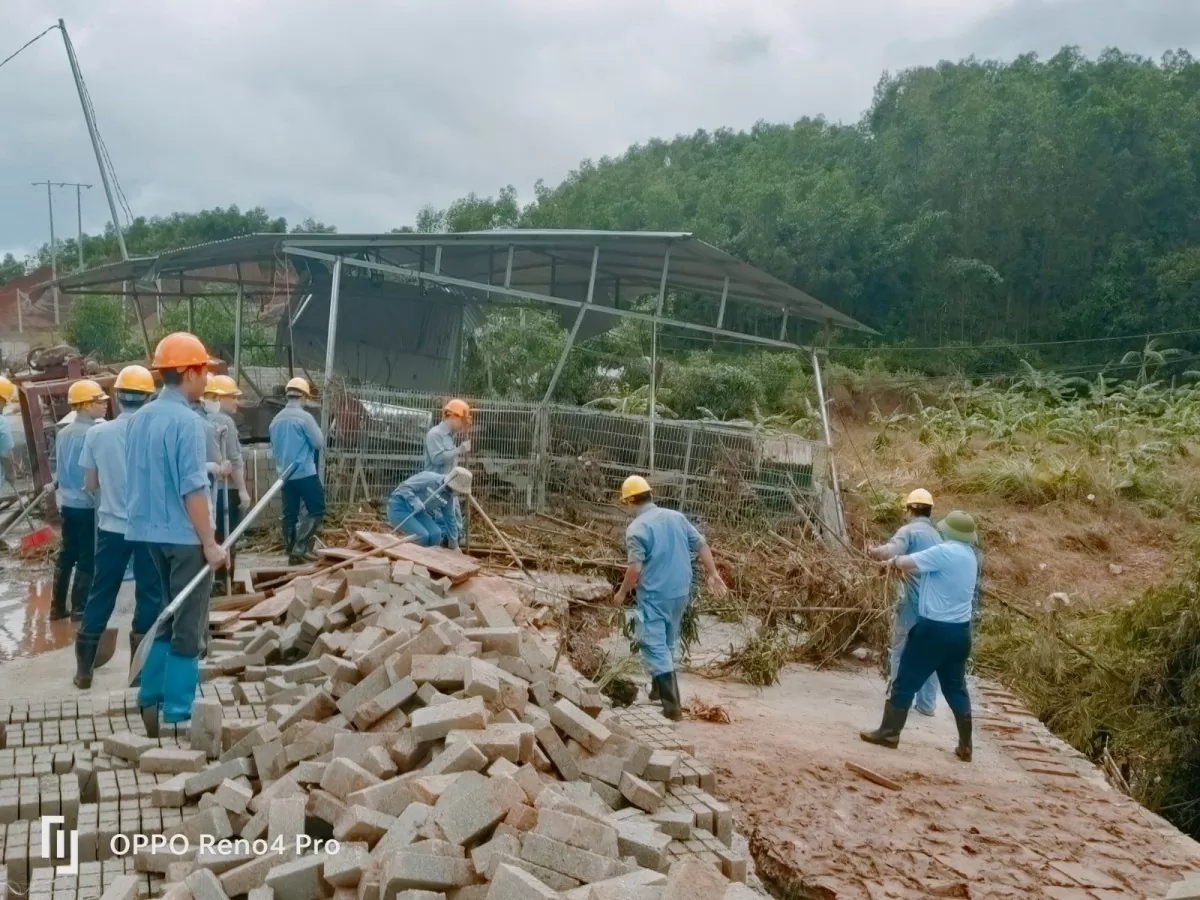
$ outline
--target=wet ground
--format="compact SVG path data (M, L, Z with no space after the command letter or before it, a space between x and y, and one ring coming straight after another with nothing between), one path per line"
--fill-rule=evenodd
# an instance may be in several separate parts
M70 621L52 622L50 618L52 579L52 568L47 565L32 566L21 561L8 559L0 562L0 661L29 657L68 646L73 641L74 629Z

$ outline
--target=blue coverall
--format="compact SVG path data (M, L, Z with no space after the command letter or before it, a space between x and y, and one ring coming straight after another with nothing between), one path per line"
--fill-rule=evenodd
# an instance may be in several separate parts
M443 487L445 476L427 471L418 473L397 486L387 500L387 516L389 524L396 528L404 523L402 532L415 536L422 547L440 546L444 542L453 549L457 549L462 538L462 520L454 497L448 487Z

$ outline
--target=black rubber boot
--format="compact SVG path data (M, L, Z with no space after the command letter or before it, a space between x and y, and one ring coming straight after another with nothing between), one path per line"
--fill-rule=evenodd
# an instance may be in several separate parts
M296 551L297 527L293 526L283 528L284 549L287 556L289 565L297 565Z
M311 554L312 545L324 516L318 516L307 520L303 526L297 531L296 541L293 551L299 563L309 562L314 558Z
M660 698L658 684L656 680L653 680L648 695L648 699L652 702L658 701Z
M679 721L682 717L677 687L674 677L674 672L656 676L653 680L658 689L659 697L665 717L672 721Z
M130 659L130 664L132 668L133 659L144 636L145 635L131 632L129 635ZM136 687L140 685L140 673L131 683L130 687Z
M77 666L77 671L73 679L74 686L82 690L90 689L92 683L95 660L99 644L99 638L80 634L76 636L75 651Z
M157 705L139 707L139 712L147 732L147 736L154 739L158 739L160 735L160 707Z
M863 741L892 749L898 748L900 735L905 725L909 711L896 706L889 700L885 705L882 722L879 728L873 731L860 732L860 737Z
M969 714L955 717L959 740L955 753L958 758L965 762L971 762L973 754L972 735L972 718Z

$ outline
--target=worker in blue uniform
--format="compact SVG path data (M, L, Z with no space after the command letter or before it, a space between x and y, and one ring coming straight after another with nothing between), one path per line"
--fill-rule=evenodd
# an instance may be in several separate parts
M161 339L155 351L152 367L160 372L163 385L160 395L131 418L126 441L128 540L146 543L159 576L164 602L170 603L200 572L221 567L227 558L215 538L209 504L205 424L190 405L203 395L210 358L202 342L192 334L180 331ZM211 575L211 570L183 600L176 612L164 622L155 636L143 668L138 702L149 735L158 736L160 707L163 722L174 725L189 720L199 681L199 657L208 627Z
M444 406L442 412L442 421L428 431L425 440L424 470L446 475L460 463L461 458L471 451L471 440L457 440L471 425L472 415L469 405L461 399L451 399Z
M926 489L918 488L909 493L905 501L906 521L887 543L869 549L869 555L878 560L885 560L918 552L940 543L942 539L931 518L934 503L932 496ZM893 617L889 663L889 683L893 683L898 676L900 661L909 632L918 619L918 601L921 576L917 572L897 578L897 593ZM914 706L918 713L928 716L935 716L938 681L934 673L916 694Z
M969 762L972 758L972 714L966 679L966 669L971 647L971 629L979 571L979 558L975 551L977 539L974 519L966 513L955 509L937 524L944 541L922 551L889 559L884 565L901 573L921 575L917 620L910 631L901 658L898 676L890 688L879 729L859 733L862 740L893 749L897 747L915 694L935 671L943 694L955 718L959 740L955 752L959 759Z
M324 437L315 419L302 405L304 400L312 396L311 387L305 379L297 377L288 381L285 388L287 404L273 419L269 427L270 444L277 472L281 477L292 463L298 466L282 487L282 525L284 542L290 564L295 565L306 561L324 514L325 505L324 492L317 470L317 455L324 447ZM301 504L305 507L306 519L300 524L299 517Z
M458 467L449 476L427 471L418 473L398 485L389 496L387 503L387 520L392 527L416 538L418 544L425 547L445 546L457 550L462 539L462 518L455 499L460 489L453 473L466 471Z
M727 591L707 542L683 514L657 506L653 501L650 485L643 477L635 475L626 479L621 488L621 502L633 508L634 518L626 529L627 564L625 576L614 598L616 604L623 605L629 593L636 588L636 637L642 658L651 676L654 689L650 697L660 699L665 717L678 721L682 714L676 671L675 655L680 641L683 615L690 600L693 578L693 557L699 557L709 587L716 596L724 596Z
M226 375L215 375L210 377L203 401L206 415L214 426L221 466L216 484L215 529L218 541L224 542L228 536L226 526L232 531L240 523L242 503L251 499L245 480L243 455L236 421L232 418L238 407L238 398L243 395L233 378ZM225 594L228 580L233 578L236 551L231 547L228 551L228 565L216 573L214 580L214 594Z
M155 388L151 373L139 364L121 369L113 386L119 413L113 421L99 422L86 433L80 460L85 476L86 490L98 496L95 571L75 645L77 666L74 684L81 689L90 688L100 642L110 620L127 566L132 562L135 586L135 608L129 637L131 657L157 616L162 604L162 585L146 544L127 541L128 525L126 459L127 434L132 417L153 396Z
M62 544L58 555L54 581L51 617L54 621L69 618L81 620L92 581L95 558L96 500L86 489L84 471L79 462L86 434L106 414L108 397L98 383L89 379L80 379L68 388L68 401L75 418L57 437L55 448L55 478L58 488L56 497L62 521ZM68 592L71 602L68 610Z
M5 479L15 489L16 471L14 453L14 441L10 426L5 416L0 415L0 467L3 477L0 481L1 486ZM0 400L4 405L16 403L18 399L18 390L11 380L0 375Z

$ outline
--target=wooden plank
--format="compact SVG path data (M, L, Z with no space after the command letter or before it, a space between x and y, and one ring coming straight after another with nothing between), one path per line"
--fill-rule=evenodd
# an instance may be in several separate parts
M319 549L315 551L317 556L323 560L343 561L354 557L360 555L362 551L347 548L337 547L329 547Z
M401 560L405 560L424 566L433 574L447 577L455 584L460 584L479 572L480 564L472 558L460 552L444 548L422 547L412 544L408 544L396 549L394 553L389 551L388 555Z
M895 791L902 791L902 785L896 781L858 764L851 761L846 761L845 765L848 770L882 787Z
M237 610L213 610L209 612L208 622L210 626L216 625L217 626L223 625L238 618L241 612Z
M399 543L400 536L392 534L387 534L376 532L359 530L355 532L356 537L370 548L377 550L382 547L389 548L380 551L380 555L385 556L394 560L407 559L396 554L405 545Z
M315 571L316 567L310 564L294 566L267 567L251 570L248 574L252 584L257 587L260 582L276 580L283 576L303 574Z
M250 622L259 621L271 621L285 614L294 597L294 592L290 590L282 590L272 597L264 600L240 615L241 620Z
M248 610L267 597L266 593L262 592L238 594L230 597L214 597L210 604L210 611L225 611L229 610L240 611Z

